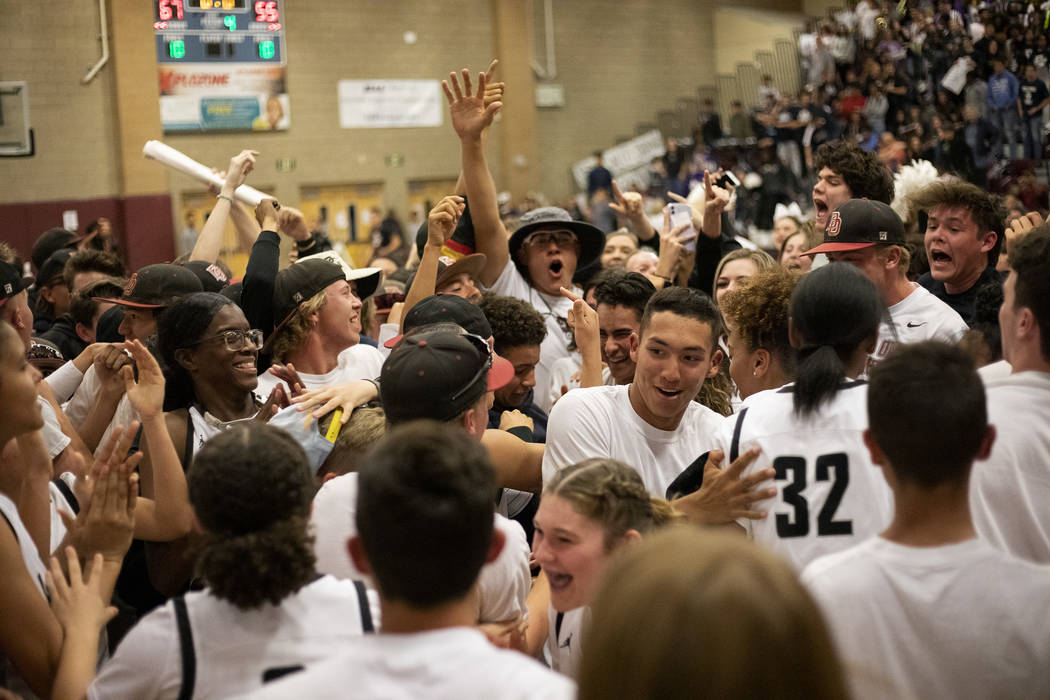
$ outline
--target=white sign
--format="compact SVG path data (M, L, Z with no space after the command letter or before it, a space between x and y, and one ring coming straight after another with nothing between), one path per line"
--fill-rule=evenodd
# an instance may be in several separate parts
M641 180L650 162L655 158L662 157L665 152L664 142L659 130L652 130L631 140L608 149L602 153L604 166L612 173L622 187L627 186L621 180L629 173L633 179ZM592 156L578 162L571 167L575 181L580 189L586 189L588 172L596 165L597 160Z
M340 80L338 84L338 95L340 127L346 128L440 127L443 120L444 99L439 81L431 80Z
M78 210L65 210L62 214L63 226L66 230L75 232L79 229Z

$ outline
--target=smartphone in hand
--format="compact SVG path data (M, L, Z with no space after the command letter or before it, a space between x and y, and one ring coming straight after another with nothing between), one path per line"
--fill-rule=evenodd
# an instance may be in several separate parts
M684 229L679 235L679 241L683 244L683 248L690 253L695 252L697 232L693 224L692 213L692 209L689 204L677 202L668 203L672 230L684 224L688 224L688 228Z

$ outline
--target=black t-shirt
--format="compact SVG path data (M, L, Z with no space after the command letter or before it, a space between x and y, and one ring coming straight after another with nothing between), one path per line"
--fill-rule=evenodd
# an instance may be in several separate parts
M1021 81L1019 84L1019 96L1023 109L1026 110L1025 118L1037 118L1042 116L1039 112L1033 115L1027 114L1027 110L1031 109L1043 102L1048 97L1048 89L1044 82L1038 79L1031 81Z
M973 286L960 294L948 294L943 282L933 279L929 271L918 278L918 282L933 295L944 302L959 314L968 325L973 325L977 292L983 287L990 284L1002 285L1002 275L992 266L987 266Z

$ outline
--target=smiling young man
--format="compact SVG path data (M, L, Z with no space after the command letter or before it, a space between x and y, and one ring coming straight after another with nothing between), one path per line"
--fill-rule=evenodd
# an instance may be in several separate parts
M824 252L831 262L847 262L857 268L875 285L888 308L890 319L880 325L876 348L869 358L866 372L887 356L896 346L935 339L954 342L967 330L967 325L955 311L924 288L907 278L910 255L906 248L903 223L893 209L881 202L861 199L851 199L835 208L829 219L822 244L803 253L808 256Z
M278 274L274 283L274 318L280 320L264 349L272 354L274 362L293 365L307 390L317 389L358 379L373 379L378 377L384 358L377 349L360 343L361 324L360 313L362 301L375 291L382 273L376 268L349 269L340 264L335 253L322 253L298 261ZM264 401L281 380L268 371L259 376L258 394Z
M924 242L930 270L919 278L919 284L950 306L969 324L973 321L977 291L988 284L1002 285L1001 276L995 269L1004 235L1005 212L998 198L969 183L955 180L947 182L934 182L911 198L914 208L927 212L928 220Z
M865 198L890 204L894 195L894 184L888 170L883 166L874 153L864 152L858 145L845 141L831 141L821 145L814 156L814 167L817 172L817 179L812 191L812 198L814 206L814 225L817 231L824 231L831 213L839 205L850 199Z
M671 481L698 456L715 447L722 416L693 401L705 379L716 374L722 355L716 343L721 331L721 317L709 298L690 288L674 287L658 291L649 301L642 318L638 336L632 340L630 354L636 365L633 382L628 385L595 387L571 391L562 397L551 412L543 469L545 483L561 467L593 457L615 458L637 469L650 493L662 497Z
M634 378L636 365L631 353L632 344L637 345L639 330L646 305L656 290L652 283L643 275L636 273L625 272L608 276L596 286L594 292L596 300L602 360L608 367L615 384L630 384Z

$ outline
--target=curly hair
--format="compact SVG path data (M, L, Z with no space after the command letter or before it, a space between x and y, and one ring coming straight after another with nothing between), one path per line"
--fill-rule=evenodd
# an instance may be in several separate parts
M491 326L495 350L499 355L508 349L523 346L539 346L547 335L546 324L542 315L526 302L516 298L491 294L485 294L478 305Z
M729 374L729 359L727 355L723 355L718 371L714 376L705 380L693 400L723 416L729 416L734 412L732 399L735 389Z
M215 596L243 610L257 608L266 603L275 605L313 580L316 561L308 528L309 511L316 488L306 454L296 441L284 431L267 425L252 423L227 430L209 440L196 455L187 475L189 499L197 518L208 534L196 567Z
M865 198L890 204L894 196L894 183L889 171L878 159L876 154L863 151L858 145L844 140L826 142L819 146L814 156L814 170L819 172L825 166L842 177L850 191L852 198Z
M287 356L299 346L314 328L315 323L308 318L310 314L320 311L326 305L327 301L325 290L321 290L311 298L299 304L298 311L286 324L274 333L271 355L274 362L285 362Z
M638 472L623 462L607 458L592 458L561 468L545 486L543 496L554 495L568 500L580 514L600 524L604 532L604 545L607 552L613 550L617 541L629 530L636 530L642 533L682 520L683 516L675 510L667 500L651 497Z
M1001 198L965 181L954 179L952 180L934 182L910 197L910 204L915 210L927 212L936 207L961 207L969 210L973 219L977 226L977 238L981 238L989 231L996 233L996 240L993 248L987 252L988 265L997 264L1004 238L1006 213Z
M724 295L720 307L727 324L733 327L745 342L749 351L760 349L768 350L778 361L786 373L793 374L795 365L795 352L791 345L788 330L788 320L790 313L791 296L800 277L798 273L777 266L760 272L751 278L742 282L740 287Z

